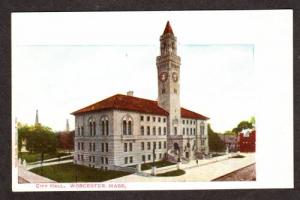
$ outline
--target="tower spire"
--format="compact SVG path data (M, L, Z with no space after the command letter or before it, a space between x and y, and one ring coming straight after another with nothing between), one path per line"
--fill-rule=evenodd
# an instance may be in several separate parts
M167 23L163 33L163 35L169 33L173 34L173 31L169 21L167 21Z
M36 110L35 124L35 125L39 125L39 121L38 110Z

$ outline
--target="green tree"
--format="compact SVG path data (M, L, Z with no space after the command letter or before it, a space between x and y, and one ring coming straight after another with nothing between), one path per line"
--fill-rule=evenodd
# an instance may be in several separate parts
M223 141L221 140L217 133L215 133L212 129L210 124L208 124L208 139L209 147L210 151L221 152L225 151L225 145Z
M249 129L253 128L253 124L248 121L242 121L236 126L238 127L233 128L232 131L233 132L237 134L241 132L241 131L245 129Z
M31 126L25 125L20 125L18 128L18 140L19 144L22 140L26 139L26 149L30 151L30 152L41 153L41 158L43 159L45 153L55 153L56 151L57 144L57 140L56 136L52 130L48 127L40 125ZM21 149L19 146L19 150Z

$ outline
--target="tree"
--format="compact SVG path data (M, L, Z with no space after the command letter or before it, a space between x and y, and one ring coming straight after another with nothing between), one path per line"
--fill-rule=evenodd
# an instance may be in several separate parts
M59 132L57 133L58 147L65 150L68 150L69 152L74 149L74 137L75 131L72 131L68 132Z
M225 151L225 145L224 143L220 138L217 133L214 132L211 127L209 123L208 126L208 139L209 147L210 151L221 152Z
M237 134L244 130L245 129L251 129L253 128L253 124L248 121L242 121L236 126L238 127L233 128L232 131L233 132Z
M18 128L18 138L19 142L25 139L26 139L26 147L30 152L41 153L42 160L44 156L44 153L55 153L56 151L57 144L57 140L55 135L51 129L51 128L45 126L39 125L30 126L26 125L20 125Z

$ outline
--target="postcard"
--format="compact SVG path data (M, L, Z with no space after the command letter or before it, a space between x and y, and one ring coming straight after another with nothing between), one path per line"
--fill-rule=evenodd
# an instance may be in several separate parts
M12 175L13 191L86 191L109 190L169 190L279 188L293 188L293 76L292 57L293 47L292 22L293 14L291 10L274 10L262 11L249 10L245 11L167 11L145 12L60 12L12 13Z

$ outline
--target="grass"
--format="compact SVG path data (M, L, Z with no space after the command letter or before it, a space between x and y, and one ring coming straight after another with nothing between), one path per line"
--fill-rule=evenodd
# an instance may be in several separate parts
M242 155L238 155L233 157L231 158L242 158L246 157Z
M72 163L66 163L64 164L60 164L56 165L46 166L41 169L39 166L39 168L35 168L31 170L32 172L48 178L55 181L63 183L64 182L76 182L76 170L77 172L77 182L100 182L120 177L131 174L127 172L114 171L110 170L106 171L94 168L86 167L87 166L76 165Z
M37 153L23 152L19 152L17 156L23 160L25 159L27 163L29 163L39 161L41 160L41 153ZM44 160L59 157L57 156L63 157L61 156L71 155L68 153L60 153L56 152L58 153L51 153L53 154L45 153L44 156Z
M160 160L162 161L157 161L154 163L154 167L155 166L158 168L167 166L174 165L174 163L164 160ZM146 170L151 169L151 168L153 165L152 161L151 163L143 163L141 166L141 170Z
M173 176L179 176L185 174L185 171L180 169L172 171L170 171L165 173L157 174L156 176L164 177Z
M215 153L211 155L213 156L211 157L216 157L225 155L226 154L219 153Z

